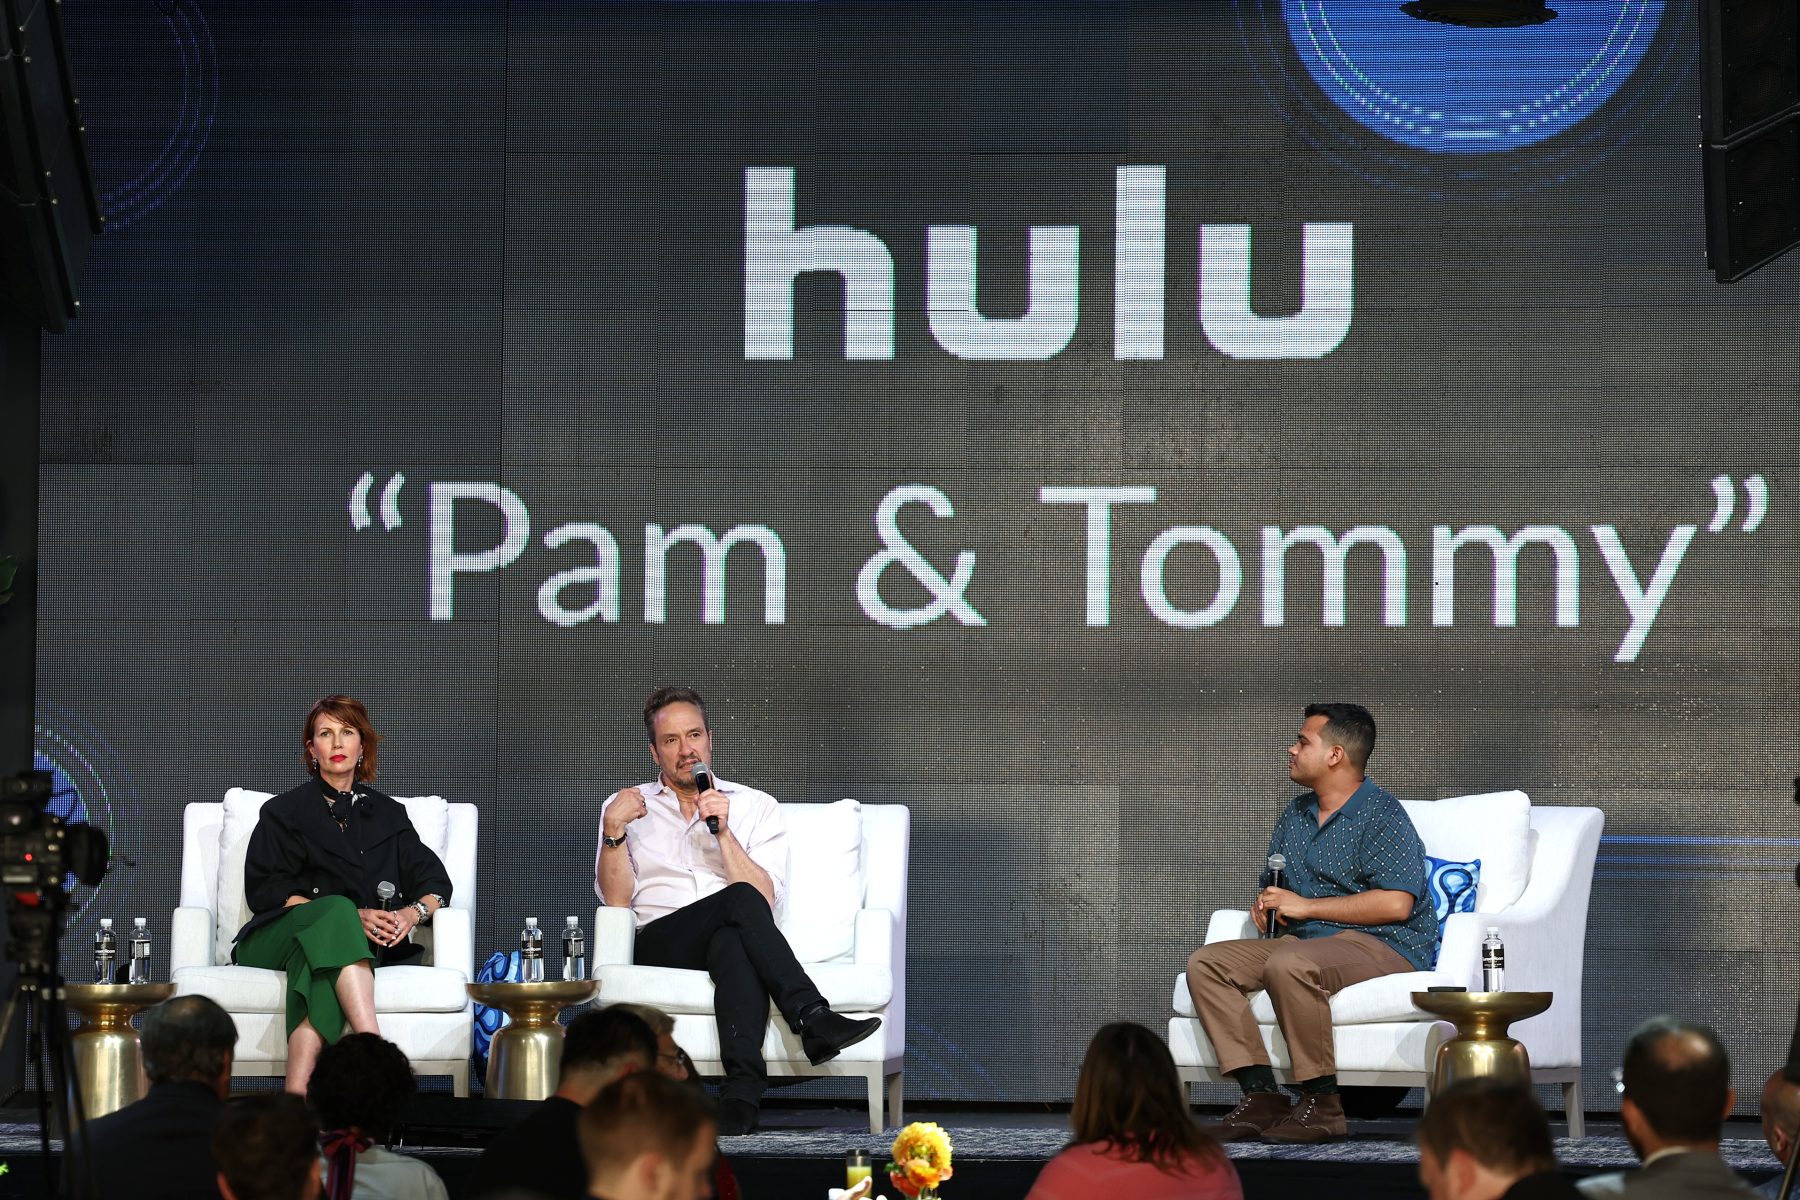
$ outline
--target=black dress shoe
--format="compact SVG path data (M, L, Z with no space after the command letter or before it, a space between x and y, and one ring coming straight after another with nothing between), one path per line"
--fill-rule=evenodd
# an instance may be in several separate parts
M756 1104L746 1100L725 1097L718 1106L717 1135L722 1136L739 1136L755 1132L759 1126L759 1110Z
M882 1020L877 1017L855 1020L831 1011L827 1005L819 1004L802 1014L802 1046L811 1064L816 1066L835 1058L842 1050L867 1038L879 1028Z

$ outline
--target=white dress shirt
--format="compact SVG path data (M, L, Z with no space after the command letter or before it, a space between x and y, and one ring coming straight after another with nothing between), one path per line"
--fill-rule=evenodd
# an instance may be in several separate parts
M639 786L648 813L626 826L626 846L635 878L632 907L638 928L726 888L730 884L718 840L698 815L690 820L682 816L678 794L658 779ZM785 902L789 847L777 800L766 793L715 776L715 789L726 795L731 804L726 824L750 858L770 876L774 893L774 911L778 920ZM600 837L604 838L605 811L619 795L616 791L602 805ZM605 902L600 885L600 845L597 849L595 892Z

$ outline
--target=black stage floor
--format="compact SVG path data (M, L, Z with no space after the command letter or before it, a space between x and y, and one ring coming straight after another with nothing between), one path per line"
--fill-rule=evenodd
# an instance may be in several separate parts
M1295 1190L1327 1187L1332 1197L1424 1197L1416 1177L1417 1153L1411 1141L1416 1113L1352 1123L1350 1140L1321 1147L1272 1147L1253 1144L1229 1147L1249 1199L1306 1194ZM815 1105L786 1107L775 1104L765 1108L765 1128L754 1135L720 1141L748 1200L824 1200L827 1187L842 1186L843 1152L866 1147L879 1164L893 1134L869 1135L861 1109ZM1067 1113L1039 1108L967 1108L925 1106L908 1117L937 1121L949 1131L955 1148L956 1175L946 1189L949 1200L1022 1200L1042 1166L1067 1140ZM402 1149L433 1164L455 1200L461 1200L482 1147L493 1135L532 1108L528 1103L420 1096L410 1110ZM30 1109L0 1109L0 1200L42 1196L44 1170ZM1558 1157L1571 1178L1632 1166L1635 1158L1614 1124L1590 1121L1587 1138L1557 1140ZM1734 1121L1727 1127L1726 1157L1753 1184L1779 1170L1754 1121Z

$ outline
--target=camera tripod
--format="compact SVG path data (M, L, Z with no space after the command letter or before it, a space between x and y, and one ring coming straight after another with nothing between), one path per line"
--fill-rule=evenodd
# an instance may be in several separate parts
M27 1054L37 1073L38 1122L45 1174L44 1195L50 1200L95 1200L87 1145L85 1112L74 1060L64 981L58 968L63 905L40 893L35 904L25 902L19 893L6 897L9 932L8 951L19 971L0 1017L0 1043L4 1040L19 1009L25 1010L29 1043ZM64 1153L60 1182L52 1159L51 1132L53 1123L62 1132Z

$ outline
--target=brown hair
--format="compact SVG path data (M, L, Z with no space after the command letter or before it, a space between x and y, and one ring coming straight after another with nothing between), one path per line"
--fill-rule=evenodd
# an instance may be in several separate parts
M1548 1122L1533 1092L1522 1084L1493 1078L1474 1078L1457 1081L1433 1095L1417 1126L1417 1142L1443 1164L1454 1150L1462 1150L1488 1169L1517 1177L1557 1169Z
M653 1154L679 1164L693 1148L702 1131L715 1126L710 1100L687 1086L649 1070L625 1075L607 1086L582 1110L578 1122L579 1141L590 1180L626 1169L642 1155Z
M355 778L359 781L373 780L377 775L378 747L382 737L374 730L363 702L347 695L333 694L320 699L312 705L303 724L301 756L308 773L316 778L320 771L309 749L318 718L323 715L355 728L360 734L362 745L362 758L355 770Z
M1104 1025L1092 1038L1082 1064L1071 1113L1072 1145L1105 1143L1129 1161L1148 1162L1171 1174L1194 1164L1223 1164L1229 1162L1215 1139L1192 1120L1172 1056L1163 1041L1147 1028L1131 1021Z
M651 741L655 741L655 716L662 709L674 703L685 703L693 705L700 711L703 725L707 724L705 703L699 694L691 688L676 686L664 686L653 692L644 704L643 719L647 736Z

